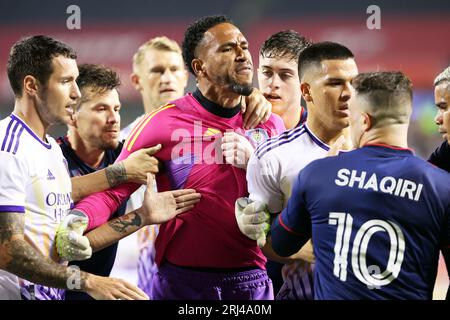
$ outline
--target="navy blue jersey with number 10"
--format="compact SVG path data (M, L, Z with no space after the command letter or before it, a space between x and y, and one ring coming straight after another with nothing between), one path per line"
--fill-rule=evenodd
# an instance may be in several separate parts
M449 255L450 231L450 174L414 156L410 150L381 145L368 145L359 149L332 157L313 161L300 172L287 206L274 222L271 229L272 245L276 252L285 256L295 253L312 236L314 251L316 257L315 280L315 299L431 299L438 266L439 250L443 249L445 255Z

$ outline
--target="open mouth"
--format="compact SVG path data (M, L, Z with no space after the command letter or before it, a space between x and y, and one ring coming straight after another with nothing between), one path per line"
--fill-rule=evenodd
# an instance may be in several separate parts
M171 88L167 88L167 89L160 90L160 94L167 93L172 93L176 91L176 90Z
M73 106L75 105L69 105L65 107L65 108L68 113L72 115L74 112L74 110Z
M271 93L267 94L263 94L266 99L270 101L271 100L281 100L281 97L279 95Z

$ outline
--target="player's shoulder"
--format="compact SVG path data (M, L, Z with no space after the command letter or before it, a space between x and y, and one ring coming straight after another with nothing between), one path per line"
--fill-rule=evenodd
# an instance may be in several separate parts
M20 150L29 150L29 141L27 141L27 135L32 134L38 139L34 134L22 120L13 114L5 118L0 121L0 152L6 153L14 155L18 155ZM26 148L21 148L25 144L26 144Z
M416 164L416 166L420 168L429 174L436 177L437 179L445 181L447 184L450 179L450 173L447 171L443 169L428 161L422 159L416 156L412 157L412 162Z
M306 128L303 124L301 126L285 131L278 135L270 138L266 141L258 146L255 151L255 156L261 159L265 157L269 157L275 153L282 152L281 148L290 144L300 142L298 141L306 137L305 133L307 133Z

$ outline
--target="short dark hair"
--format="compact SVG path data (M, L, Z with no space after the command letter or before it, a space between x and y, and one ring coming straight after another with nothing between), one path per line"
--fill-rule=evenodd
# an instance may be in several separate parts
M182 43L182 53L185 64L189 71L195 76L195 73L191 65L192 60L196 58L196 50L199 44L202 40L206 31L219 24L226 23L233 23L230 19L224 15L215 15L203 17L193 23L189 25L184 35L184 39Z
M299 33L293 30L283 30L272 35L267 39L264 42L261 47L259 52L262 57L271 58L275 58L286 57L292 59L298 60L300 53L306 48L312 45L312 41L299 34Z
M374 120L374 127L384 124L407 123L412 110L412 82L406 75L399 71L392 71L390 72L379 72L359 73L352 81L352 85L355 90L357 95L363 95L370 103L370 113Z
M7 72L9 80L15 96L21 97L23 88L23 79L28 75L35 77L41 84L46 84L53 71L52 63L52 59L57 56L61 55L68 58L75 59L77 58L75 51L68 45L60 41L44 35L39 35L25 38L15 43L11 49L7 65Z
M115 89L120 86L121 83L119 75L113 70L102 65L98 64L82 64L78 65L79 75L76 81L79 88L82 93L82 97L77 103L76 110L83 103L87 100L85 89L89 88L95 92L101 94L107 91Z
M316 65L320 64L324 60L332 60L337 59L342 60L350 58L354 58L353 53L346 47L338 43L326 41L313 44L302 51L299 56L298 61L298 70L300 80L304 75L307 68L312 65Z

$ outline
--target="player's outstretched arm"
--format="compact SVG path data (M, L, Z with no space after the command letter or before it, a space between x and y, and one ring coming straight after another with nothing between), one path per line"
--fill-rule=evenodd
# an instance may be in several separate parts
M246 97L242 104L242 108L244 127L246 129L254 128L260 123L264 123L270 118L272 107L271 103L269 102L257 88L253 88L252 93Z
M106 168L87 175L75 177L71 178L72 186L72 199L76 202L91 194L103 191L126 182L132 182L140 184L146 184L146 173L152 173L156 174L158 171L158 160L152 156L161 149L161 145L159 143L158 145L148 148L138 150L132 153L129 157Z
M2 212L0 215L0 268L5 270L31 282L50 287L83 291L97 299L148 299L148 297L138 288L122 280L96 276L81 271L79 274L79 287L71 287L70 284L74 273L68 267L58 264L46 257L35 251L24 238L24 219L23 214L14 212Z
M192 189L187 189L163 192L155 192L155 181L153 175L148 174L147 186L142 207L125 215L110 221L86 234L89 241L94 252L102 249L137 231L144 226L152 224L160 224L172 219L177 215L192 209L196 203L200 201L201 195Z

